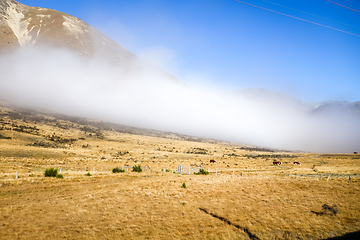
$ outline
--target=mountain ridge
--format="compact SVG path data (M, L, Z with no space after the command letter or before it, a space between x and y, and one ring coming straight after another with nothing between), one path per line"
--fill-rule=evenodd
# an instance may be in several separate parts
M97 58L121 69L124 74L128 74L132 73L138 69L143 69L154 74L160 79L164 79L169 82L184 84L171 74L156 66L137 57L137 56L82 20L74 16L58 11L50 9L38 7L33 7L22 4L14 0L0 0L0 52L10 53L15 49L36 46L46 46L53 47L57 49L68 49L77 53L87 58Z
M360 114L360 101L355 102L343 101L336 101L328 100L321 102L305 102L297 99L285 94L281 93L277 93L266 89L260 88L250 88L246 89L229 92L231 93L229 94L239 97L240 99L259 104L268 105L275 105L282 110L288 108L295 109L312 114L316 115L321 114L337 114L341 113L346 114Z

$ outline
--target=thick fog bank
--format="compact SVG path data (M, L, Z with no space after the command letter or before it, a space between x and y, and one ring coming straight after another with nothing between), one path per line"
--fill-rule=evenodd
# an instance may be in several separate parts
M332 112L330 115L312 114L304 108L297 108L292 101L284 100L256 101L256 99L237 96L236 92L229 94L219 93L205 86L193 88L168 79L166 75L135 62L127 69L99 60L93 60L79 56L75 53L65 50L32 47L18 50L12 53L0 56L0 98L23 104L37 106L68 114L87 117L139 127L168 131L196 136L206 137L273 148L319 152L347 152L360 151L360 119L357 115Z

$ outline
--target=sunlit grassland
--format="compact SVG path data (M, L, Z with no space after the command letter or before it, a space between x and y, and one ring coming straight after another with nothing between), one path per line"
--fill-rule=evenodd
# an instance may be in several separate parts
M54 238L87 239L91 238L102 239L249 239L249 232L260 239L323 239L342 235L360 230L360 156L352 154L322 154L265 150L247 146L209 140L187 140L182 136L167 134L159 136L146 132L135 134L118 131L110 127L106 129L92 125L45 115L34 117L14 115L11 108L1 108L2 112L0 134L5 137L0 140L0 235L2 239L44 239ZM182 175L175 173L179 164L201 166L210 172L208 176L196 175ZM44 170L52 167L61 169L64 179L44 177ZM123 173L111 173L114 167L130 167L141 164L143 173L135 173L129 168ZM323 204L336 205L339 211L336 215L323 212ZM272 166L274 160L283 162L281 166ZM301 166L293 166L294 161L300 162ZM85 176L89 171L92 176ZM186 188L181 187L186 182Z

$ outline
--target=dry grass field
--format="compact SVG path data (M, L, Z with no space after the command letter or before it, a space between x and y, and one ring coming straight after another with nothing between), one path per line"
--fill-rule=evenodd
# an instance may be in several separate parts
M0 110L0 239L236 239L326 239L360 231L360 155L348 154L320 154L279 151L154 131L126 127L94 121L14 108L2 103ZM202 166L210 175L182 175L176 172L178 164ZM44 170L53 167L61 170L64 179L44 177ZM113 168L130 167L141 164L143 171L139 174L129 168L123 173L112 173ZM272 161L281 161L282 165L274 166ZM293 161L300 162L301 166L294 166Z

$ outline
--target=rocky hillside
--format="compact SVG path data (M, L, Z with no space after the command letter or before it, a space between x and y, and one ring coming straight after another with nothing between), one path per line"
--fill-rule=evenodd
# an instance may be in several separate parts
M136 64L140 68L149 68L172 81L179 82L175 77L163 70L149 64L136 57L135 55L79 18L54 10L37 7L32 7L24 5L14 0L0 0L0 52L8 52L19 47L36 46L44 45L59 48L64 48L73 50L84 56L101 58L113 64L117 64L124 69L136 68Z

